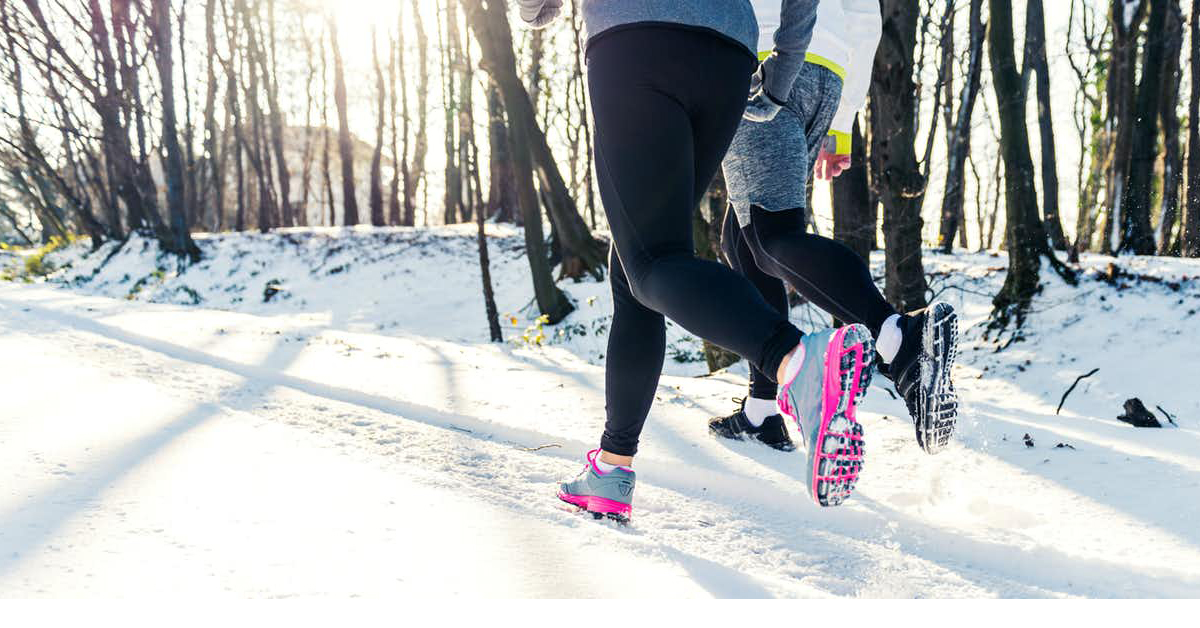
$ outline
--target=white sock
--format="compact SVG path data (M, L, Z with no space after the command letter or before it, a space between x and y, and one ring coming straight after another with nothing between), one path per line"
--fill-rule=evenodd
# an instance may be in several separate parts
M885 320L876 343L876 349L885 362L890 364L897 354L901 346L903 335L898 323L901 317L897 314L893 314L889 318Z
M766 418L778 413L775 399L768 400L749 397L745 400L743 411L751 425L755 427L761 427Z
M785 370L784 379L777 384L781 387L784 387L795 378L803 364L804 358L804 347L801 343L796 349L794 353L785 366Z
M602 474L606 474L618 468L619 465L615 465L604 462L597 455L594 462L597 468Z

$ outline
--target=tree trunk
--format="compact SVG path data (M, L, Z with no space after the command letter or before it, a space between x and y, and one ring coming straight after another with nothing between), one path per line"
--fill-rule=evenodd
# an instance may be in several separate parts
M1036 90L1042 159L1041 170L1043 201L1043 218L1046 231L1052 245L1057 250L1064 251L1068 248L1060 217L1056 150L1052 115L1049 64L1047 58L1043 0L1028 0L1027 9L1025 62L1036 75Z
M476 211L475 216L477 228L477 237L483 293L485 308L489 329L489 337L492 342L503 342L503 337L501 329L492 285L485 228L484 211Z
M989 50L1001 129L1001 149L1004 165L1007 232L1006 237L1009 260L1008 274L1004 285L993 301L995 325L1001 329L1013 321L1019 329L1032 299L1039 290L1039 271L1043 255L1066 278L1073 282L1074 277L1055 257L1049 245L1038 211L1033 165L1027 137L1025 94L1015 60L1011 0L990 0L990 21Z
M513 170L513 162L509 150L509 134L499 90L494 84L489 85L488 94L490 163L490 183L487 213L499 222L513 222L518 208L516 185Z
M373 26L371 30L372 58L376 76L377 109L376 141L370 171L370 182L369 205L371 225L378 227L385 225L383 201L382 174L381 166L384 136L385 115L385 86L382 69L378 56L376 31Z
M916 26L921 11L916 0L882 0L883 27L881 42L876 56L870 93L871 141L870 157L876 186L884 207L883 227L886 252L886 297L900 311L911 311L925 306L927 289L921 258L921 211L926 183L917 163L914 147L916 128L916 88L913 82Z
M510 120L521 122L511 126L511 151L519 201L525 220L526 253L531 267L535 296L540 311L553 324L562 320L573 308L565 294L555 286L545 254L542 226L538 197L534 188L529 135L526 131L532 124L532 113L527 94L516 73L516 63L505 3L489 2L485 8L481 0L463 0L468 20L480 44L483 62L487 70L499 85Z
M1190 23L1190 64L1192 81L1188 113L1189 124L1188 137L1186 218L1183 225L1181 254L1188 257L1200 257L1200 86L1194 77L1200 77L1200 11L1193 10Z
M1123 223L1122 206L1126 199L1125 188L1128 183L1135 124L1134 110L1135 80L1138 35L1145 12L1146 0L1111 0L1109 20L1112 26L1112 40L1106 87L1108 109L1105 118L1105 128L1114 130L1106 174L1106 217L1101 246L1104 253L1113 253L1121 243L1120 228Z
M461 106L458 100L456 80L459 69L461 54L459 38L457 0L445 0L445 15L446 24L443 43L443 109L445 117L444 130L444 142L445 152L443 222L447 224L458 222L462 212L463 192L461 182L461 169L459 158L457 130L457 115ZM444 32L439 29L439 37Z
M321 99L322 153L322 176L326 211L322 211L322 218L327 217L327 225L332 226L336 225L335 212L335 202L332 183L330 146L331 142L331 132L328 113L328 63L326 46L322 36L320 56L322 82Z
M865 261L869 261L873 238L876 226L870 211L870 194L868 184L866 146L860 127L859 120L856 116L852 133L852 158L850 168L834 179L830 188L833 217L833 238L845 244Z
M721 254L720 245L722 218L728 204L728 194L723 172L719 168L702 201L698 204L693 213L693 233L696 257L719 262ZM706 363L710 373L726 368L740 361L741 357L736 353L723 348L705 339L702 344Z
M216 118L216 100L219 83L216 74L216 43L215 14L216 2L208 2L205 6L205 34L207 54L206 63L206 94L204 112L204 136L202 144L205 154L201 176L201 190L199 196L199 210L202 214L208 205L208 194L213 194L212 217L207 227L214 230L220 230L225 201L224 178L225 152Z
M428 40L418 2L420 0L412 0L413 19L418 55L417 106L417 119L412 162L410 169L411 178L405 185L404 225L411 226L415 224L415 210L417 202L417 191L425 174L425 162L428 149L427 118L427 100L429 85L428 61L427 56ZM427 213L428 209L423 207L423 211Z
M1134 113L1132 150L1129 171L1119 224L1120 236L1118 251L1152 256L1156 250L1150 216L1152 189L1158 144L1161 86L1165 50L1164 31L1166 23L1167 0L1149 0L1151 8L1147 27L1149 35L1144 46L1143 72L1136 96L1136 108Z
M355 186L353 145L348 125L347 94L343 65L338 39L336 18L330 15L329 24L331 46L334 59L335 87L335 101L339 122L338 143L342 169L343 212L343 225L359 225L358 207L355 192Z
M194 262L200 259L200 251L190 236L186 207L186 193L183 155L177 135L173 74L171 25L169 0L152 0L149 26L154 42L154 58L160 78L161 88L162 141L166 152L163 163L167 187L168 208L170 219L170 239L162 243L166 249L180 256L186 256Z
M389 100L391 123L391 140L392 176L389 189L387 223L394 226L401 223L400 181L407 178L407 103L405 94L405 105L403 109L404 123L403 140L404 144L402 154L399 145L400 126L401 120L397 111L398 90L404 90L402 66L403 66L403 17L404 4L399 4L398 36L389 38L389 72L390 94ZM401 84L397 85L397 66L401 66Z
M982 0L971 0L969 19L969 32L968 67L966 80L962 88L959 107L952 126L947 131L947 170L945 190L941 212L941 221L939 233L939 243L945 253L952 252L954 236L961 232L961 246L966 247L966 230L964 209L966 164L970 152L971 138L971 121L981 82L983 49L986 27L982 17Z
M1180 143L1180 120L1178 114L1180 95L1180 62L1184 33L1183 16L1179 0L1169 0L1166 26L1164 32L1165 52L1160 100L1160 116L1163 127L1164 143L1164 169L1159 228L1156 237L1159 255L1179 255L1179 241L1175 234L1179 216L1180 196L1183 180L1183 161Z

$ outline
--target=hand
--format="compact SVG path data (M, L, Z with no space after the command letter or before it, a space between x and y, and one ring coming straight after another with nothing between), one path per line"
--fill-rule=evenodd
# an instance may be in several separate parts
M743 116L747 120L760 123L772 120L782 108L784 103L776 99L767 92L763 86L765 82L765 66L761 65L751 78L750 87L750 95Z
M837 152L837 142L835 137L827 135L822 143L814 169L814 174L817 179L829 181L837 177L843 172L849 169L851 165L851 156L847 154L841 154Z
M544 0L541 2L527 0L520 3L520 15L522 19L533 28L537 29L545 27L560 14L563 4L562 0Z
M782 108L782 104L777 101L764 90L761 90L748 101L743 116L745 119L753 122L762 123L772 121Z

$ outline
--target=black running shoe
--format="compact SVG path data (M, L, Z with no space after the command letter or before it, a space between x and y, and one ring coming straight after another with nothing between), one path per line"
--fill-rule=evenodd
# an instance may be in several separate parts
M749 421L744 411L744 400L735 399L743 408L728 416L711 419L709 423L709 428L712 434L719 437L734 440L753 440L778 450L787 452L794 451L796 447L790 437L782 416L778 414L767 417L761 426L755 427Z
M888 365L880 364L880 372L891 380L902 397L913 420L918 443L928 454L938 453L949 443L955 428L958 410L958 399L951 377L951 370L957 354L957 315L948 303L937 302L924 309L901 317L902 344L894 360Z

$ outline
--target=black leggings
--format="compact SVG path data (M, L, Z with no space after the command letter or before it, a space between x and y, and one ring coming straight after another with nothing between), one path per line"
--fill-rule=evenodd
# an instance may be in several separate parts
M885 320L897 312L884 298L873 281L867 264L849 248L834 240L807 233L803 208L773 212L751 205L751 221L744 229L740 227L732 207L727 210L722 230L721 249L730 266L750 279L777 310L785 313L789 310L783 279L810 302L844 322L864 324L876 338ZM774 399L776 383L751 364L750 396L762 399Z
M596 127L595 151L599 188L613 238L610 272L615 305L606 358L606 424L601 447L616 455L635 455L639 436L655 395L665 353L665 314L691 333L745 356L762 371L773 376L786 354L796 346L802 334L782 314L766 302L752 283L725 266L694 257L693 212L715 173L739 123L755 61L750 52L714 34L670 26L642 25L605 34L590 43L588 51L589 82Z

